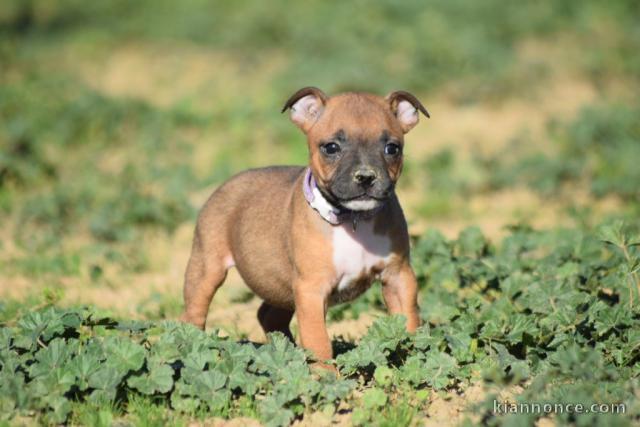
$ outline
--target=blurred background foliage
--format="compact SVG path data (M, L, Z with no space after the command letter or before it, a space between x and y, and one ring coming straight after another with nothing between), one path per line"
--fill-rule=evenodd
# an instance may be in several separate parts
M112 288L121 301L121 287L136 277L145 291L131 301L151 317L148 300L158 300L157 283L165 283L172 302L178 294L196 211L217 184L243 168L282 163L305 163L307 154L302 135L279 112L282 101L301 86L317 85L330 94L345 90L366 90L381 94L401 88L418 94L433 115L408 136L406 170L399 189L414 235L433 225L449 236L470 224L478 224L488 235L499 234L505 225L523 222L542 227L568 223L589 226L611 216L637 221L640 203L640 96L640 5L632 0L601 1L541 0L533 2L450 0L417 1L333 2L158 0L88 2L79 0L4 0L0 7L0 279L20 297L43 288L64 289L69 299L113 304L101 291ZM178 303L155 302L161 317L174 315ZM88 280L95 285L91 293L83 287Z

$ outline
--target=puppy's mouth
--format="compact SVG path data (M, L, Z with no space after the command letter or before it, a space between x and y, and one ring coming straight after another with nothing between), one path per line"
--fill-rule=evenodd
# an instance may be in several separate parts
M340 188L336 188L332 183L327 183L327 185L317 186L321 193L328 202L337 207L351 211L370 211L378 208L387 202L393 193L393 185L383 190L379 188L360 189L360 191L340 191Z
M350 197L346 198L342 197L335 197L335 201L338 205L351 211L369 211L377 208L384 204L388 200L388 196L382 197L375 195L369 194L365 192L354 197Z
M340 205L352 211L369 211L377 208L381 206L385 201L372 197L364 196L345 201L341 201Z
M389 197L382 197L370 194L366 193L364 193L354 197L344 198L339 198L340 203L346 203L354 201L361 201L374 200L382 202L386 200Z

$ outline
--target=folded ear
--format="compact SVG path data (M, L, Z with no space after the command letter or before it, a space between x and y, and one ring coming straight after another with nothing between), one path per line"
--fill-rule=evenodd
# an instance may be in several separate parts
M281 112L284 112L290 108L290 119L306 133L319 118L323 112L327 97L320 89L313 87L306 87L299 90L290 97L286 102Z
M427 110L415 96L405 91L396 91L391 93L385 98L389 103L390 108L400 123L404 133L406 133L414 127L418 122L419 115L418 111L422 112L427 118L431 118Z

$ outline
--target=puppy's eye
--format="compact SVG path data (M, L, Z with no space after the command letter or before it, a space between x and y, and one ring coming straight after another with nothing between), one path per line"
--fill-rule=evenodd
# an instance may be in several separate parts
M321 147L322 152L327 155L334 155L340 152L341 148L339 144L332 142L324 144Z
M384 148L384 152L388 155L393 156L400 154L401 150L401 148L398 144L392 143L387 143Z

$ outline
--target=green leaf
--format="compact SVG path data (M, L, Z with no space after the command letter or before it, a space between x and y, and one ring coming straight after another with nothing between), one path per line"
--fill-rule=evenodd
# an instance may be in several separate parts
M136 389L144 394L151 395L157 393L167 393L173 388L173 377L174 371L168 364L152 363L148 368L149 372L138 376L133 376L128 379L127 384L131 387Z
M197 384L198 384L208 391L213 391L221 389L227 381L227 376L218 370L213 369L202 373L198 378Z
M186 368L197 370L204 370L207 366L211 367L215 365L219 362L220 356L217 350L212 350L205 347L200 347L189 353L183 360L183 363Z
M61 368L57 368L44 375L40 375L28 384L28 389L29 393L36 397L49 397L61 396L71 389L75 381L75 376L70 372Z
M302 350L294 344L283 334L278 332L268 334L269 342L265 345L259 348L257 354L258 359L257 364L263 363L264 367L270 369L276 369L281 367L291 361L300 361L305 359L305 356Z
M219 390L223 388L227 382L227 376L223 373L215 369L202 372L190 370L184 372L180 387L180 393L186 395L198 397L205 401Z
M397 348L399 344L408 338L408 333L406 329L406 317L399 315L395 315L377 319L369 329L363 338L361 343L374 343L379 349L392 351Z
M363 406L367 409L373 409L378 408L384 406L387 402L387 397L386 393L382 390L378 388L373 388L365 391L362 397Z
M599 235L601 239L605 242L618 247L622 247L626 245L626 238L624 232L623 233L624 223L621 221L614 221L614 222L602 225L599 230Z
M293 411L283 406L282 404L272 397L266 397L259 405L260 420L267 426L289 426L295 415Z
M122 372L135 371L139 370L143 365L146 354L144 347L120 336L110 336L105 339L103 346L106 354L105 362L110 366Z
M200 406L201 402L198 398L187 397L183 397L176 393L172 393L171 398L171 404L172 408L178 411L183 412L189 414L194 414Z
M420 327L416 332L414 336L414 344L417 349L421 350L434 349L438 349L442 343L444 343L445 339L441 330L432 331L428 324L427 325Z
M323 382L321 389L318 393L320 397L326 401L331 402L339 401L345 398L355 387L357 383L352 380L331 380L328 382Z
M350 374L355 372L359 368L365 368L372 364L375 365L387 365L387 358L379 346L372 342L368 341L369 342L364 342L354 349L340 355L335 360L345 374Z
M51 411L45 415L45 419L49 421L57 424L64 423L67 419L68 416L71 411L71 405L69 401L65 398L60 396L54 395L48 395L44 400Z
M456 360L463 362L467 361L471 361L473 359L473 355L471 347L472 343L472 339L467 333L461 332L463 333L448 334L444 336L446 340L453 356L454 356Z
M371 412L362 408L355 408L352 412L351 418L351 422L355 425L358 426L366 424L369 420L370 418Z
M413 354L407 358L400 370L399 375L402 380L405 381L414 386L418 386L426 382L428 373L425 363L424 355L420 354Z
M390 386L393 380L394 374L393 370L386 366L377 366L374 372L374 378L377 384L383 387Z
M52 340L47 347L37 352L35 358L36 362L29 367L29 373L31 377L35 378L48 375L64 366L66 366L72 353L72 346L70 345L62 339L58 338Z
M93 344L88 345L83 349L82 353L76 356L69 365L70 371L75 375L77 388L82 391L86 390L89 386L91 376L95 374L101 368L103 357L100 346Z
M104 391L106 393L96 393L96 396L106 396L115 395L115 390L126 373L123 373L123 371L112 366L103 364L99 368L99 369L89 375L88 382L88 386L92 388Z
M539 332L538 331L534 319L530 316L523 315L519 314L514 314L511 318L509 322L509 331L505 337L510 343L514 344L522 342L524 334L535 335Z
M481 230L477 227L469 227L463 230L462 230L457 240L457 249L460 255L471 257L478 257L484 250L487 244Z
M431 351L426 354L426 359L424 366L425 379L433 388L438 389L444 388L450 384L450 376L458 366L454 358L445 353L437 351Z
M29 312L25 316L18 320L17 324L19 332L14 343L16 347L30 350L35 349L40 345L45 344L51 338L64 332L64 326L57 311L52 307L41 311Z

